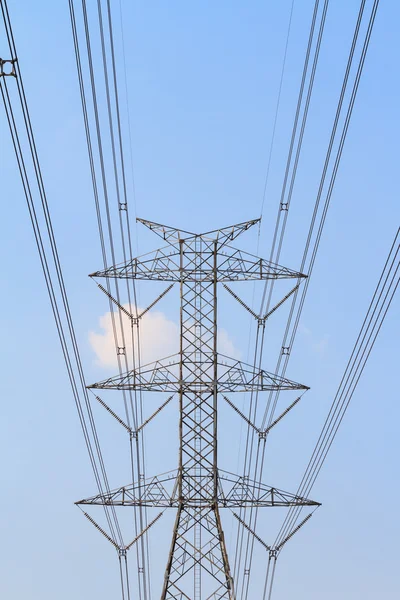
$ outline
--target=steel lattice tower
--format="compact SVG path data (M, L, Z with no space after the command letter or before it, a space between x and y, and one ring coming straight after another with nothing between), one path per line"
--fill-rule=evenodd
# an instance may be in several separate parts
M168 242L167 246L121 265L94 273L94 277L165 281L180 284L180 348L178 354L90 386L96 389L126 389L177 393L179 397L179 465L173 476L154 477L137 486L125 486L112 492L80 501L80 505L147 506L174 507L177 511L171 546L160 600L237 600L226 548L220 514L221 509L248 506L260 507L279 506L311 506L317 503L250 480L243 476L234 476L222 470L218 463L218 401L220 393L287 390L307 390L305 386L217 353L218 324L217 311L218 285L222 282L298 278L303 275L231 247L229 243L259 220L255 220L200 235L142 220L140 221Z

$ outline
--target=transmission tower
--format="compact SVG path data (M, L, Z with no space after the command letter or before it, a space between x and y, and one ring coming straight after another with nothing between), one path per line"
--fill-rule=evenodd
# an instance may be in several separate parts
M259 221L254 220L203 234L195 234L139 219L147 227L166 241L167 246L118 266L94 273L92 277L163 281L180 284L180 348L177 354L92 385L93 389L127 390L176 393L179 398L179 464L177 470L165 476L159 476L80 501L80 505L167 507L177 510L160 600L237 600L221 520L221 510L241 507L316 506L316 502L270 487L241 475L233 475L221 469L218 460L218 404L222 395L237 392L256 392L286 390L307 390L306 386L217 353L218 319L217 302L219 285L227 282L284 279L302 279L304 275L234 248L229 243Z

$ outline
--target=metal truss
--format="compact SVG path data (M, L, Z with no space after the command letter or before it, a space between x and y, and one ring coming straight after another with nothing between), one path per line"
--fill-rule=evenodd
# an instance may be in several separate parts
M222 282L235 281L302 278L307 276L282 266L272 263L240 250L228 246L227 242L232 240L259 221L251 221L231 227L200 235L189 233L187 238L182 237L186 232L166 227L147 221L138 219L144 224L168 241L169 245L132 260L124 264L111 267L105 270L93 273L91 277L111 277L124 279L155 280L178 282ZM199 251L202 257L199 261Z
M180 265L180 243L165 247L136 258L125 264L93 273L91 277L115 277L123 279L152 280L179 282L183 279L192 282L198 281L199 276L205 281L213 281L215 276L216 281L221 282L256 280L265 280L283 278L290 279L304 276L288 269L271 263L263 259L259 259L251 254L226 246L232 251L227 255L218 255L215 268L206 260L206 256L213 258L212 243L202 242L207 245L201 266L196 265L196 251L185 250L185 257L187 263L183 269Z
M179 392L182 388L189 392L207 393L213 389L215 382L213 375L214 355L210 361L203 360L196 352L190 352L185 353L187 360L186 377L181 381L179 369L181 362L181 354L176 354L143 366L139 369L132 370L121 376L115 376L88 386L92 389L108 389L165 392ZM217 353L215 357L218 374L217 380L218 392L241 392L287 390L309 390L307 386L289 380L263 370L255 369L253 366Z
M220 509L251 506L267 507L316 506L315 502L219 469L217 449L218 431L217 419L219 395L225 393L288 390L308 390L306 386L217 353L217 299L218 283L275 279L295 279L300 282L304 275L231 247L229 243L259 221L254 220L200 235L140 219L138 220L166 241L168 246L123 264L93 273L92 277L123 278L180 282L180 344L179 353L90 386L95 389L132 390L177 393L179 397L179 465L176 471L143 481L138 485L123 486L111 492L80 501L80 505L138 506L174 508L177 512L160 600L236 600L235 589L228 558L220 514Z
M249 505L263 507L317 506L318 503L260 483L243 476L238 476L219 469L217 475L218 484L217 501L220 507L227 508ZM82 505L136 506L161 507L179 507L181 501L179 495L179 471L173 471L160 476L151 477L139 485L129 485L86 499L81 500L75 504ZM213 473L210 469L208 474L203 474L203 478L213 482ZM192 499L200 505L205 498L201 496Z

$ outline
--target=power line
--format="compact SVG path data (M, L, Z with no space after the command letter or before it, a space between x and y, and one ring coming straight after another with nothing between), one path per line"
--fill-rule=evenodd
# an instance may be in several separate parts
M27 168L6 79L0 80L1 93L22 183L41 264L61 346L70 382L89 455L99 492L109 489L107 475L86 389L82 366L63 276L38 156L19 63L16 59L17 54L7 3L3 0L1 10L10 53L16 60L16 88L34 173L34 177L40 202L36 201ZM118 536L122 544L122 537L114 509L105 508L106 515L114 540ZM44 227L40 220L40 213L44 222Z
M308 288L312 271L319 245L341 157L364 64L379 2L377 0L372 7L369 21L350 98L348 107L334 163L326 198L313 248L308 274L301 296L301 300L296 312L295 323L289 339L289 334L297 299L298 291L294 294L284 337L281 347L290 349L286 354L280 353L275 373L285 376L286 371L305 298ZM300 272L304 270L313 231L315 226L319 205L330 160L333 145L343 104L344 96L350 74L365 5L363 0L360 7L343 83L324 166L313 215L300 269ZM258 442L256 453L254 477L258 480L261 476L264 468L264 461L267 437L263 441ZM270 413L268 425L272 422L280 391L279 389L274 393L270 393L262 425L264 428L273 395L275 396ZM254 521L250 521L250 525L255 528L257 516L257 509L255 509ZM279 368L283 359L283 369ZM259 475L257 475L257 467L259 467ZM248 544L251 543L248 535ZM258 459L261 452L261 460Z
M276 130L279 111L284 77L286 65L287 54L290 36L292 21L295 0L292 0L291 4L288 24L283 59L279 84L272 131L270 146L268 155L266 175L264 185L263 196L261 206L261 218L263 214L268 184L271 162L275 139Z
M315 26L318 22L319 8L319 0L317 0L314 5L302 75L295 116L290 143L283 184L270 257L270 261L279 262L280 244L277 255L274 251L277 237L281 221L282 207L289 208L291 198L284 204L284 198L288 179L301 111L309 67L312 49L316 35L316 39L306 96L300 133L296 155L295 168L293 172L292 182L296 174L298 159L300 154L314 82L324 30L327 11L329 1L325 0L322 11L319 17L319 25L317 35ZM255 358L259 353L259 362L261 366L265 336L265 323L257 329L256 349ZM240 535L241 539L240 545L242 549L244 536L247 536L246 547L246 558L249 552L249 544L253 544L251 537L243 528L240 533L240 525L238 525L238 535L236 547L238 549ZM265 309L264 304L269 282L266 280L259 314L269 310L274 281L271 282L269 298ZM259 439L256 457L255 474L257 471L261 443ZM284 210L285 215L281 235L282 241L286 225L288 210ZM257 517L257 508L255 517L250 509L250 521L255 528ZM246 579L243 574L243 587L246 585L246 595L249 589L249 578ZM248 441L251 435L251 445L254 439L254 433L248 429ZM245 573L250 569L250 565L245 565L241 572ZM251 467L251 454L247 469L249 476ZM250 555L251 564L253 546L251 546ZM246 471L246 456L244 470ZM235 574L240 569L238 565ZM257 407L258 397L255 402ZM251 522L254 517L254 523ZM249 415L251 410L250 404ZM261 467L263 463L262 458Z
M359 86L379 3L379 0L375 0L370 15L368 26L366 31L360 56L340 137L329 182L325 200L322 210L317 232L315 238L307 271L308 277L301 293L300 300L296 307L298 292L294 293L282 345L292 350L310 281L318 250L338 171ZM308 234L301 264L300 271L305 269L312 238L317 221L318 211L324 189L325 182L331 158L333 146L336 138L337 130L350 74L357 40L359 33L365 2L363 0L361 4L343 83L333 125L327 152ZM286 356L280 355L277 365L277 371L284 375L290 358L290 352ZM275 397L270 420L273 416L277 401L279 397L279 392ZM279 369L282 359L284 364L281 370ZM292 327L293 317L295 322Z
M118 237L113 230L111 200L114 190L119 222L119 238L124 262L132 258L132 247L125 168L124 148L122 134L111 5L108 0L104 12L101 1L97 1L97 20L103 70L103 77L96 76L96 68L92 50L93 22L90 18L87 3L82 0L81 8L91 101L92 120L94 124L94 136L90 134L89 106L87 101L86 86L79 41L76 12L73 0L69 0L71 22L86 134L89 157L96 155L100 170L99 184L95 164L93 160L92 177L99 232L103 255L103 267L107 266L107 255L110 255L112 263L116 263L116 251L115 242ZM114 312L111 299L109 305L117 361L120 374L131 369L128 361L127 340L129 335L132 348L132 367L140 366L140 342L139 319L136 318L136 326L131 321L129 333L125 333L126 320L122 313L121 294L118 281L114 282L114 292L111 287L111 281L107 279L106 285L109 298L115 295L118 311ZM136 547L139 588L139 599L143 596L145 600L149 597L151 584L148 539L147 533ZM139 482L145 471L145 454L144 437L141 432L136 438L129 440L132 476L135 480L135 471ZM122 391L128 426L130 422L128 407L128 399L134 425L143 420L143 405L141 393L131 392ZM102 92L99 80L103 83L108 119L108 131L103 131L100 115L98 94ZM126 280L126 290L131 313L137 314L137 298L135 282ZM145 528L147 523L146 508L138 507L134 512L135 535ZM111 145L111 167L109 170L105 151L107 139ZM102 215L103 209L105 214L106 232L105 236ZM113 173L112 181L109 181L108 170ZM93 136L97 143L95 151L92 141ZM97 193L100 188L103 194Z
M309 493L325 461L359 381L398 287L400 280L400 227L396 233L394 240L385 263L362 325L326 419L298 489L298 493ZM295 509L290 509L276 540L277 544L282 540L297 519L299 512Z

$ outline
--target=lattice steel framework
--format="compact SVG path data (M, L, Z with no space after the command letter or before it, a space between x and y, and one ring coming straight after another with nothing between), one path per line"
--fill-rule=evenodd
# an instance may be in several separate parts
M142 220L140 221L168 242L168 246L147 255L93 274L92 277L113 277L180 282L180 354L89 386L96 389L125 389L179 393L179 470L162 477L154 477L137 486L125 486L111 492L80 501L81 505L156 506L176 508L177 513L161 596L161 600L236 600L234 583L229 563L220 514L221 509L248 506L313 506L317 503L221 470L218 463L218 400L221 393L286 390L307 390L305 386L218 354L217 349L217 294L219 282L277 279L302 279L304 275L256 257L231 247L229 243L258 221L254 220L200 235Z

